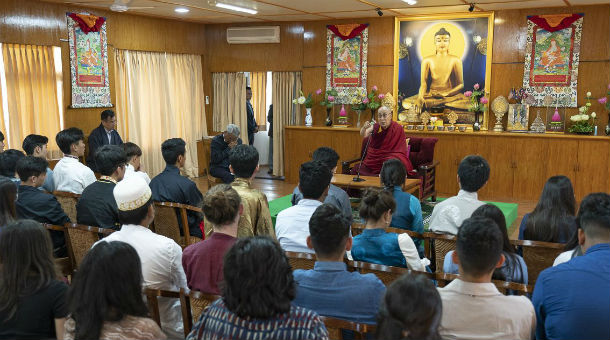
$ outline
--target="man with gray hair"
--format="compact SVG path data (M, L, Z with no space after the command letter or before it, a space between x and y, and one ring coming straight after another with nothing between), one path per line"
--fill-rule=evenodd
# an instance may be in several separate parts
M211 157L209 167L210 174L215 177L222 179L224 183L230 184L234 179L234 175L229 170L229 154L232 148L243 143L239 137L240 133L240 128L236 125L232 124L228 124L226 130L221 134L214 137L211 143Z

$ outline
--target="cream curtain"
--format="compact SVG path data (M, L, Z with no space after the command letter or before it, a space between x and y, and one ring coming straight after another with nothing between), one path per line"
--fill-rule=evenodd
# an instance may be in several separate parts
M6 79L7 97L9 117L10 140L8 140L8 147L17 149L21 149L22 141L27 135L32 133L47 136L49 140L48 147L50 158L56 158L61 155L55 141L55 136L60 130L60 115L57 92L57 79L62 77L56 73L52 46L44 46L13 44L2 44L3 57Z
M240 127L240 137L244 144L248 144L247 123L246 94L246 80L244 73L212 73L213 89L213 131L225 131L227 124L234 124Z
M273 72L272 76L273 88L272 94L273 114L273 130L273 166L273 174L277 176L284 176L284 126L301 124L301 118L298 112L297 105L291 102L301 90L302 82L302 76L301 72Z
M267 106L266 99L267 77L267 72L250 72L250 85L252 89L253 95L251 102L254 112L256 121L259 127L259 130L262 131L266 130L266 111Z
M161 143L170 138L183 138L187 145L186 163L183 171L187 176L194 177L198 173L196 140L208 134L205 119L201 56L197 55L176 54L122 50L115 50L116 63L115 72L117 99L117 111L128 118L124 126L126 139L139 145L143 151L142 162L144 170L152 177L161 172L166 167L161 152Z

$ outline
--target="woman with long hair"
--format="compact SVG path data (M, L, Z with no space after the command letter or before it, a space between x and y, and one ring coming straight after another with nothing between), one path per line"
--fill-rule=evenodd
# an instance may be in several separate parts
M87 340L108 339L166 339L165 335L154 321L148 317L148 310L142 298L142 273L140 259L135 249L129 244L120 241L102 242L97 244L87 253L74 277L73 282L68 294L68 307L70 316L65 325L66 330L65 339Z
M424 276L413 274L405 274L389 286L384 297L381 302L376 333L376 339L382 340L389 339L399 339L403 340L412 339L432 340L441 338L438 330L441 322L442 312L442 303L439 293L431 280Z
M52 244L48 231L38 222L30 220L21 220L7 224L0 234L0 339L29 338L63 338L63 327L67 313L65 296L68 288L66 284L58 279L53 257Z
M10 222L16 220L16 207L15 203L17 195L17 188L14 183L10 179L6 178L0 178L0 230Z
M576 210L576 202L573 189L572 184L569 178L565 176L553 176L548 179L544 187L539 200L533 212L525 215L522 220L519 230L519 239L559 243L566 243L574 233L576 228L575 218Z

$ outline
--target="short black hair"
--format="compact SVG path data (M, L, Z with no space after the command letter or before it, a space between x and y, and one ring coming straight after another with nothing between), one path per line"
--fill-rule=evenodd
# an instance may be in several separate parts
M458 169L458 173L460 184L462 189L468 192L477 192L488 181L490 173L490 168L488 162L482 157L478 155L468 155L460 163Z
M165 161L169 165L173 165L176 163L179 156L182 155L184 156L186 151L186 144L184 140L180 138L172 138L163 142L161 146L162 155Z
M105 120L112 117L115 117L115 112L112 110L108 109L103 111L102 110L101 116L101 120Z
M314 212L309 221L309 229L312 245L317 255L323 257L336 255L345 250L345 245L349 236L350 226L350 222L340 209L331 204L326 203L319 206Z
M134 157L138 156L142 156L142 151L140 147L136 144L131 142L126 142L121 145L125 153L128 160L129 161Z
M124 151L120 146L114 145L102 145L95 153L95 161L98 171L101 175L108 176L112 175L119 167L124 166L127 162L127 158Z
M16 165L16 171L20 178L22 182L26 181L32 176L39 176L43 173L45 173L48 166L48 162L44 159L39 157L31 156L27 156L20 159L19 160Z
M36 147L42 147L48 144L48 138L45 136L33 134L29 134L31 135L26 136L22 144L22 147L26 154L27 155L33 155L34 151Z
M325 165L331 172L337 165L338 159L339 161L339 156L335 150L329 147L320 147L314 151L312 158L313 161L318 161Z
M251 87L250 86L246 86L246 90L251 90Z
M3 133L2 132L1 130L0 133L0 142L4 141L5 137Z
M25 157L24 152L14 149L8 149L0 154L0 174L7 177L14 178L15 177L16 167L18 160Z
M140 225L141 223L147 216L149 207L152 203L152 199L148 199L150 200L142 206L138 208L131 210L126 211L118 210L118 218L121 225L131 224L136 225Z
M466 219L462 224L458 231L456 249L459 258L460 264L464 272L471 275L479 276L493 272L501 256L503 244L502 234L493 219L477 216Z
M229 156L229 161L232 168L236 177L245 178L250 178L258 165L259 161L259 154L254 146L241 144L236 146L230 151Z
M65 129L59 132L56 136L56 142L61 151L65 154L71 154L71 145L77 143L81 140L84 140L84 135L82 130L75 127L70 127L72 128Z
M304 198L309 199L319 199L331 182L332 176L331 172L328 169L323 163L315 161L308 161L310 162L303 163L300 168L299 179L299 188L302 193Z
M404 185L407 174L404 164L398 159L389 159L384 162L380 173L380 177L382 185L387 189L393 189L396 185L401 187Z
M586 196L581 203L577 217L577 223L580 228L582 228L586 236L597 238L607 238L610 234L610 196L606 193L593 193Z

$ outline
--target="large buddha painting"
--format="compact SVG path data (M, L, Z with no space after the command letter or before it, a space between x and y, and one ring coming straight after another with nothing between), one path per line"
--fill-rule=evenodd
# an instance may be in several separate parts
M472 124L475 118L474 113L469 112L470 100L464 95L465 91L472 90L475 83L489 93L491 73L491 55L493 35L493 13L467 13L469 14L426 17L397 18L395 44L395 64L394 91L398 99L397 120L404 122L417 122L419 114L425 111L449 124L447 115L453 111L458 115L457 124ZM484 116L482 126L487 126L487 115Z

